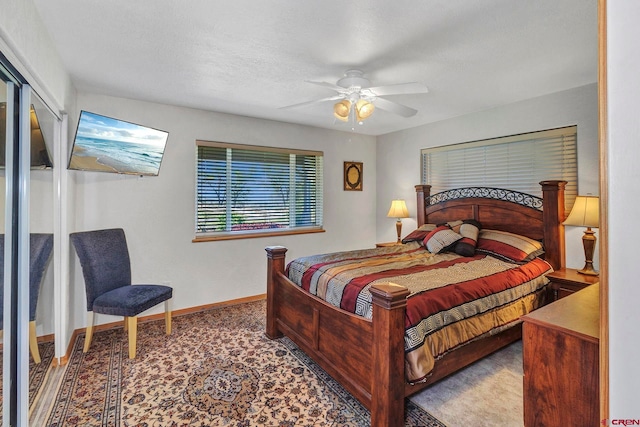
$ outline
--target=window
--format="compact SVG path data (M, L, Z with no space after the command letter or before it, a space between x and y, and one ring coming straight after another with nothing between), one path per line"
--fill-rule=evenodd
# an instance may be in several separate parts
M197 141L196 240L208 240L263 236L267 234L286 234L322 231L323 195L323 153L319 152L203 141Z
M432 185L431 194L450 189L474 186L480 186L510 189L543 197L539 182L546 180L564 180L568 182L565 191L565 210L569 213L577 194L577 126L560 128L491 139L426 149L421 150L422 158L422 182Z

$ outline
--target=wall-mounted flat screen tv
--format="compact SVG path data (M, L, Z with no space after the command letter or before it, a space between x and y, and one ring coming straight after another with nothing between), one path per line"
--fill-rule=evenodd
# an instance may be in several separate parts
M145 175L154 176L158 175L168 136L167 132L82 110L80 115L68 168L75 170L109 172L124 174Z

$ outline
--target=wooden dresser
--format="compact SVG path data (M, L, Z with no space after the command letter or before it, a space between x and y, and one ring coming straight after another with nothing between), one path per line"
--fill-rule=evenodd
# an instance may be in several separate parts
M599 285L595 284L550 304L523 317L524 411L524 427L543 426L547 427L560 426L599 426Z

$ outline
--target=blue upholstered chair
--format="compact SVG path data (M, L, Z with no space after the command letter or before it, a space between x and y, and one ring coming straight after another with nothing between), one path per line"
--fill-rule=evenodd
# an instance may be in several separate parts
M39 294L45 271L52 253L53 245L53 234L44 234L32 233L30 236L30 244L29 263L30 267L29 284L29 345L31 354L35 363L41 362L37 341L36 332L36 323L35 318ZM0 237L0 330L3 330L4 266L4 241L5 237L3 233Z
M146 284L142 285L132 285L130 259L124 230L120 228L71 233L70 238L78 256L81 265L85 283L87 302L88 319L83 352L88 352L92 337L94 320L94 313L121 316L125 317L125 330L128 329L129 345L129 358L135 358L136 350L137 315L142 312L165 301L165 319L166 333L171 334L171 319L170 300L172 296L172 288L167 286Z

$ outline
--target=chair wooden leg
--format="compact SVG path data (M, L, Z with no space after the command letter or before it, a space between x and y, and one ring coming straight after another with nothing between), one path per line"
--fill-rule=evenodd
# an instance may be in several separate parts
M128 330L129 352L129 358L134 359L136 355L137 323L137 316L127 317Z
M41 362L41 359L38 346L36 332L36 321L29 321L29 345L31 354L34 361L37 364Z
M172 330L171 307L171 301L170 299L165 301L165 319L166 335L170 335Z
M94 318L94 314L91 310L87 314L87 324L83 352L86 353L89 349L92 338L93 332Z
M124 325L123 328L124 332L127 332L128 330L128 318L126 315L124 318L124 323L123 321Z

